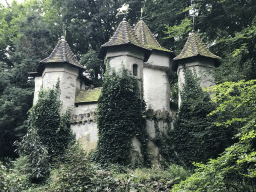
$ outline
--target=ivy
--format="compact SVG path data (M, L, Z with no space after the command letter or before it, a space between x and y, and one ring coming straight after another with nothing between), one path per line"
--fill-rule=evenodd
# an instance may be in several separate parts
M94 154L96 161L102 164L112 163L116 163L124 165L127 165L131 163L130 151L132 150L132 139L135 137L141 142L141 151L142 155L141 159L144 164L147 161L146 154L147 139L146 132L145 103L141 97L141 93L139 84L142 84L135 77L131 76L127 70L123 67L117 74L115 70L108 67L107 71L105 74L102 92L98 102L97 117L97 121L99 132L98 134L99 138L97 148Z
M23 137L21 142L17 143L19 152L22 156L28 156L28 160L29 168L27 171L33 181L37 182L44 178L44 177L48 175L50 168L50 164L54 163L54 159L58 156L63 154L68 145L74 138L73 134L71 131L69 121L70 113L68 109L64 114L61 114L61 102L59 98L60 93L59 80L56 85L55 89L42 89L40 90L37 103L31 108L29 112L28 125L28 130L27 134Z

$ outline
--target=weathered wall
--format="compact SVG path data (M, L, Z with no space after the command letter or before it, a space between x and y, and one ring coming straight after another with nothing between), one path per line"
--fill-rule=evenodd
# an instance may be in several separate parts
M167 67L169 68L171 63L171 59L169 54L168 52L153 50L153 51L150 56L147 62L148 63L153 65Z
M137 64L138 66L138 74L137 76L140 80L143 76L143 65L144 53L139 49L134 48L136 47L125 47L120 50L112 50L110 47L107 53L105 58L105 62L109 62L110 67L115 68L116 71L120 70L122 66L122 64L124 65L126 69L128 69L131 73L132 75L132 70L133 64Z
M40 91L40 89L42 85L42 76L36 76L34 80L35 80L35 85L34 96L33 105L35 105L38 100L38 95Z
M163 70L156 69L146 66L144 67L143 76L143 87L144 99L146 103L148 109L161 110L169 110L170 108L170 89L169 80L167 75L165 71Z
M98 136L98 130L96 121L95 109L97 108L97 104L95 103L93 104L86 104L78 105L78 107L75 107L72 114L70 122L72 131L76 134L76 140L78 140L81 146L84 150L88 152L96 148L97 144Z
M170 70L170 65L171 59L170 61L169 53L161 51L153 51L149 58L148 62L144 63L143 76L143 87L144 99L147 105L148 110L149 109L158 110L169 110L170 108L170 88L169 79L166 72L168 70Z
M166 130L169 128L173 128L173 124L172 120L173 118L171 113L169 112L171 111L165 111L157 110L155 111L151 109L149 110L147 110L147 116L146 129L149 137L148 146L148 154L153 164L158 163L162 160L159 147L155 144L155 140L162 134L166 134Z
M43 87L44 88L53 88L56 84L59 78L60 82L60 91L61 89L60 100L63 102L62 111L64 111L68 108L71 108L72 111L74 107L77 85L78 72L78 68L72 67L71 65L65 64L47 64L44 71L42 75Z
M197 77L199 78L201 88L202 87L207 87L215 85L215 79L213 75L215 67L214 66L214 61L209 59L198 58L196 59L191 59L189 63L187 62L183 62L179 63L178 70L177 68L178 82L179 90L181 90L185 82L184 67L185 66L189 68L192 72L196 72ZM179 96L179 108L181 103L180 93Z

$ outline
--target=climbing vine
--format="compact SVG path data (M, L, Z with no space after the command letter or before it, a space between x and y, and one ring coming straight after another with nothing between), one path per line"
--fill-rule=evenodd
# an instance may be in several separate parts
M70 142L74 140L74 136L71 130L69 122L70 114L69 109L63 114L61 114L61 102L59 98L60 93L59 80L55 88L51 89L41 89L38 96L38 100L36 104L31 108L29 112L28 125L28 130L27 134L23 137L21 142L17 144L21 156L27 156L28 160L29 167L28 174L30 174L31 179L40 180L44 178L49 172L50 164L52 164L57 156L62 155Z
M131 162L132 139L136 137L139 141L141 145L141 154L139 155L143 164L147 162L146 142L147 140L145 110L145 103L141 97L140 91L139 80L129 74L129 72L123 67L117 74L113 68L112 70L109 66L105 74L102 92L98 102L97 117L97 121L99 132L99 138L97 148L94 154L96 161L102 164L115 163L126 165L130 164Z

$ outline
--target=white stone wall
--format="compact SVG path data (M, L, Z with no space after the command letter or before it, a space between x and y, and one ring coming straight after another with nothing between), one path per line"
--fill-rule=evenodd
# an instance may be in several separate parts
M158 66L169 67L170 67L171 62L171 58L169 53L167 52L160 51L154 50L153 51L148 60L147 63Z
M33 105L35 105L38 100L38 95L40 91L40 89L42 85L42 76L36 76L34 80L35 80L35 85L34 96Z
M95 120L96 119L95 112L97 105L96 103L92 104L82 104L77 106L79 107L75 107L72 114L70 122L71 122L71 127L72 131L76 134L76 140L78 140L81 146L84 150L88 152L96 148L98 139L98 131L97 124Z
M74 107L77 85L78 71L79 69L67 64L47 64L44 71L42 76L43 82L43 88L53 88L56 84L59 78L60 82L60 91L61 89L60 99L62 102L62 112L66 111L66 109L71 108L72 111Z
M144 99L146 103L147 108L150 109L150 108L156 111L157 110L170 110L170 89L169 80L167 75L165 71L151 68L144 67L143 76L143 85Z
M109 62L110 67L115 69L117 72L122 68L122 64L124 65L126 69L128 69L131 73L132 74L133 69L133 65L136 64L138 65L138 73L137 78L142 79L143 77L143 64L144 54L141 49L136 49L136 47L125 47L120 50L119 49L115 50L109 49L107 53L105 58L105 62Z
M214 61L207 59L198 59L188 63L180 63L177 69L178 81L179 90L181 90L185 82L184 67L185 66L189 68L191 71L196 73L197 77L198 78L199 78L201 88L202 87L207 87L215 85L215 79L213 74L214 72L215 67L214 66ZM179 96L179 108L181 103L180 93Z

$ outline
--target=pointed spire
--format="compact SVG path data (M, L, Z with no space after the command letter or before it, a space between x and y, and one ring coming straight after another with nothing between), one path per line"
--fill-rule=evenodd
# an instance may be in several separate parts
M84 69L84 68L76 59L67 42L64 36L61 36L61 38L58 42L56 46L50 55L50 56L40 61L39 67L38 67L39 69L41 65L48 63L68 63L79 68Z
M202 41L198 35L192 31L189 36L180 54L176 57L173 60L176 62L180 60L200 56L214 59L215 61L219 61L221 58L218 56L217 56L210 52L210 51L207 47Z
M162 47L156 39L144 21L141 19L136 25L134 29L135 33L137 37L144 46L146 46L151 49L159 50L167 52L172 52L172 51L169 50ZM173 54L173 58L175 56L173 52Z
M107 50L107 48L115 46L128 45L133 45L137 47L141 48L147 51L148 53L150 50L150 49L142 44L137 38L131 26L126 20L126 18L123 19L123 20L118 26L115 32L108 42L102 45L100 50L99 57L103 57L105 54Z

